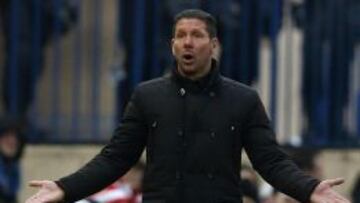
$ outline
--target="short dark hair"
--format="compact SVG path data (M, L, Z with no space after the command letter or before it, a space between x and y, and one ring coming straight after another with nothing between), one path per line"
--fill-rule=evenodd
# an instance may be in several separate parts
M214 17L210 14L202 10L198 9L186 9L177 14L174 19L174 21L172 33L174 37L177 22L182 19L187 18L193 18L198 19L206 23L206 29L210 37L210 38L217 37L217 23Z

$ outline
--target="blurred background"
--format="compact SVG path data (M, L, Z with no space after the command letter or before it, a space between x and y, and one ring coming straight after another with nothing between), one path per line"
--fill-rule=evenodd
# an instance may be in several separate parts
M3 178L7 184L7 194L19 194L20 202L34 190L26 188L26 181L33 179L55 179L72 171L84 164L109 140L133 89L139 82L161 76L173 68L174 62L170 49L171 32L173 16L185 8L200 8L214 15L218 22L221 47L218 59L222 74L257 89L265 105L280 144L297 157L321 155L322 178L344 176L348 182L338 190L348 197L352 197L357 177L360 171L360 0L149 0L0 0L0 146L14 146L17 152L11 155L11 175L1 176L9 161L0 162L0 184ZM270 194L259 186L259 199ZM15 141L11 141L8 131L16 135ZM21 152L25 143L24 157ZM308 155L309 151L317 153Z

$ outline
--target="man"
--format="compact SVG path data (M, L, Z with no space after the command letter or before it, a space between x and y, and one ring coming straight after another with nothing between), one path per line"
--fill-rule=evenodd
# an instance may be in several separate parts
M143 203L177 203L240 202L242 193L240 186L241 181L239 173L242 147L246 150L255 168L264 178L278 189L303 202L323 203L348 202L330 188L341 183L341 179L319 181L301 172L278 147L270 128L270 124L258 95L250 88L221 76L212 57L217 41L215 20L211 15L200 10L186 10L176 15L173 32L172 51L177 63L176 67L171 75L140 84L135 90L125 112L121 125L117 128L111 141L96 157L78 171L57 181L32 181L29 185L39 188L38 192L25 203L72 202L94 193L124 175L137 161L145 146L147 147L147 163L143 184Z
M17 197L19 191L21 179L20 160L21 159L24 146L24 140L23 135L17 122L16 122L11 119L5 118L0 120L0 203L14 203L18 202Z

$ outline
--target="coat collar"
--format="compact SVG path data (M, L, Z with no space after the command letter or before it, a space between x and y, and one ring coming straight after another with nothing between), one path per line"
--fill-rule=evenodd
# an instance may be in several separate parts
M184 88L193 92L212 91L218 83L220 79L220 75L216 60L213 59L211 65L211 69L209 73L203 77L195 81L188 79L181 75L180 74L177 70L176 65L173 69L171 74L171 78L178 84L180 88Z

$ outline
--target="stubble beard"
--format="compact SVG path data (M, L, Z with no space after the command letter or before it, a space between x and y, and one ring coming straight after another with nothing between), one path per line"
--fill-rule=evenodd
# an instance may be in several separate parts
M177 68L179 73L183 76L192 80L195 80L200 78L206 75L210 70L204 70L208 68L206 67L204 67L208 65L209 64L204 64L203 67L200 67L199 64L193 64L189 65L178 63L178 67Z

